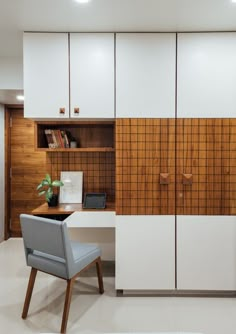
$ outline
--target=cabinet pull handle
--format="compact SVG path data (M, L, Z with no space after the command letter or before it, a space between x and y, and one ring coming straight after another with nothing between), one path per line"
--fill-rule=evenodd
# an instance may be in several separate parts
M79 114L80 111L78 107L76 108L74 108L74 114Z
M60 114L65 114L65 108L60 108L59 111Z
M170 177L169 173L160 173L160 184L164 185L168 185L170 182Z
M182 181L183 185L192 185L193 181L193 175L191 174L187 174L183 173L182 176L183 176L183 180Z

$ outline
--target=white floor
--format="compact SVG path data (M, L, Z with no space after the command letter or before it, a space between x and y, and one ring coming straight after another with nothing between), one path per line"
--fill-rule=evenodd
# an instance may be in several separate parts
M189 332L205 334L236 334L236 298L158 297L115 297L114 278L104 277L105 291L104 295L99 295L97 291L97 279L84 277L80 279L74 290L67 329L67 333L91 334L98 333L146 333ZM26 267L22 243L22 239L11 239L0 244L0 333L12 334L39 333L59 333L64 298L65 282L45 274L38 273L27 320L21 320L21 313L30 269Z

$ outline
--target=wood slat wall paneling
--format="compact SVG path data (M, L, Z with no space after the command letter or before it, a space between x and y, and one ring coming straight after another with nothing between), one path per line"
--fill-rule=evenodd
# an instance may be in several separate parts
M117 119L116 124L116 214L122 214L149 215L156 214L165 215L174 214L175 210L175 119ZM160 184L160 173L169 173L170 184Z
M10 190L10 224L9 228L11 236L19 236L20 232L19 213L30 213L32 209L42 203L42 199L37 197L36 187L46 172L45 160L46 154L43 152L35 152L34 147L34 125L33 121L23 118L23 109L18 110L16 109L11 109L10 114L12 121L12 126L10 129L10 165L11 169Z
M5 108L5 135L4 133L5 148L4 152L5 156L5 166L4 164L5 169L4 174L5 172L5 202L4 206L5 210L4 225L4 239L7 240L10 236L9 226L10 218L10 204L9 206L10 200L10 195L11 197L10 190L10 159L11 157L9 148L10 146L10 113L8 109L9 108Z

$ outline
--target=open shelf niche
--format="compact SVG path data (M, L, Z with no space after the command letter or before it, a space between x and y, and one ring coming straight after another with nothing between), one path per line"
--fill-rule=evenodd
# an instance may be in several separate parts
M77 121L43 122L39 122L35 122L35 147L37 151L62 152L115 152L115 121ZM49 148L46 133L45 135L45 130L49 130L58 130L63 131L67 134L69 141L74 138L77 144L77 148L64 148L66 147Z

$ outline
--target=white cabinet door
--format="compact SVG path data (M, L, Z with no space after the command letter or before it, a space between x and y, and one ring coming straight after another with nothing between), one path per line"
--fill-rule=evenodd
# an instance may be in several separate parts
M143 290L158 289L175 289L175 216L116 216L116 289L123 289L134 290L139 289Z
M175 74L176 52L176 35L173 33L116 33L116 118L123 118L129 117L140 118L171 118L175 117Z
M70 77L71 81L70 90L71 96L71 117L86 118L114 118L114 34L110 33L70 33Z
M68 33L24 33L24 92L25 96L24 107L24 116L31 118L65 118L69 117L69 70L68 47Z
M236 33L178 33L177 82L178 102L177 111L178 117L182 118L187 117L197 118L236 117L236 96L235 92L236 80Z
M177 289L206 290L236 290L236 217L232 216L177 216Z

